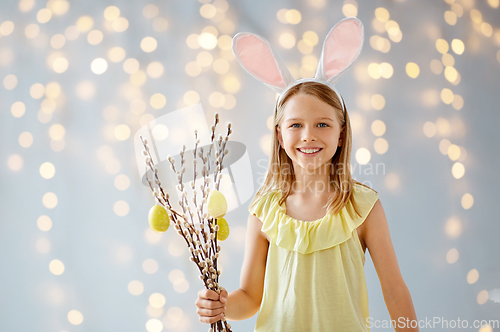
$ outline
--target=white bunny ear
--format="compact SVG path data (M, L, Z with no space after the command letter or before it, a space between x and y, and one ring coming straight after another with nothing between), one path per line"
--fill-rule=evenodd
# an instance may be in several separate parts
M319 80L325 81L332 86L336 84L352 66L359 55L361 51L364 39L364 31L362 22L358 19L353 17L343 19L339 22L331 29L326 38L324 43L322 52L315 78Z
M257 35L246 33L239 33L233 38L232 45L232 49L235 56L238 61L247 72L260 81L272 89L281 94L287 86L295 81L291 74L284 63L274 51L267 40Z

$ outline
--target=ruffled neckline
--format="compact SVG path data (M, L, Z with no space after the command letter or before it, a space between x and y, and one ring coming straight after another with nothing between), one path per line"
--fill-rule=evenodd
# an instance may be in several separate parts
M263 222L262 231L267 234L276 245L289 250L298 252L302 254L307 254L336 246L346 241L352 237L352 232L363 223L374 205L378 198L377 193L373 190L360 184L355 183L353 187L353 195L361 215L361 217L355 216L353 219L348 212L348 209L353 209L350 200L343 209L337 214L328 213L323 217L313 221L305 221L296 219L291 217L286 214L286 204L283 206L278 204L282 193L278 190L271 191L262 197L249 211L254 214Z
M285 217L293 220L297 222L308 223L314 223L323 221L324 219L328 217L329 214L327 213L321 218L315 220L309 221L302 220L294 218L288 215L286 211L287 211L286 202L282 202L284 203L282 205L278 205L278 209L283 212ZM278 204L282 197L282 195L281 191L277 191L277 196Z

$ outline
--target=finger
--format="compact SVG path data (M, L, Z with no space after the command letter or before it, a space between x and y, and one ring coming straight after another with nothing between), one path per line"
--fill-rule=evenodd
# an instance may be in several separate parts
M211 324L219 321L225 316L222 314L219 315L211 317L200 317L200 322L208 324Z
M214 291L213 290L203 289L205 290L201 290L198 294L198 297L204 299L214 300L218 300L219 299L219 295Z
M223 303L224 304L228 303L227 302L228 292L224 289L223 288L220 294L219 301Z
M198 299L195 303L196 306L201 309L209 309L213 310L214 309L218 309L224 307L225 305L219 301L208 300Z
M216 309L213 310L209 309L204 309L198 308L196 312L201 317L212 317L217 316L225 312L226 308L224 307Z

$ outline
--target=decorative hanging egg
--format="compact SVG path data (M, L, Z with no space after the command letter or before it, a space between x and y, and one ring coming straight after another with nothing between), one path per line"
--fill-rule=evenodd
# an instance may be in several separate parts
M149 223L151 227L155 232L162 233L166 231L169 227L170 223L170 219L168 214L164 207L163 207L159 205L155 205L150 209L148 217Z
M217 190L212 190L210 193L208 198L207 211L210 216L215 219L223 217L227 212L227 202L223 194Z
M223 241L227 239L229 235L230 231L228 223L224 218L218 218L217 220L217 224L219 227L219 229L217 233L217 238L219 241Z

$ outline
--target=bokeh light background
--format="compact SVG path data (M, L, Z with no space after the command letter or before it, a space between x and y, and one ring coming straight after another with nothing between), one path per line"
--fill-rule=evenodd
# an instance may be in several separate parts
M218 111L223 124L233 122L233 140L245 143L249 152L256 186L263 180L270 140L270 120L276 95L243 71L230 51L231 38L238 31L249 31L267 38L286 62L295 78L313 77L324 38L334 23L346 16L358 16L365 24L365 45L358 62L337 86L344 96L351 115L354 137L354 177L375 187L384 205L402 272L412 295L418 318L500 319L500 303L493 302L493 289L500 288L498 200L498 149L500 54L500 0L280 1L228 1L224 0L176 1L130 1L2 0L0 12L0 331L206 331L209 327L198 322L194 302L202 285L180 237L171 230L160 236L148 228L147 213L154 199L139 179L132 140L136 130L148 122L175 109L201 102L209 119ZM231 229L231 236L222 246L222 283L229 290L237 289L244 248L248 201L227 216ZM389 319L375 270L367 254L366 273L373 319ZM256 318L233 323L234 331L251 331ZM493 331L486 324L479 331Z

